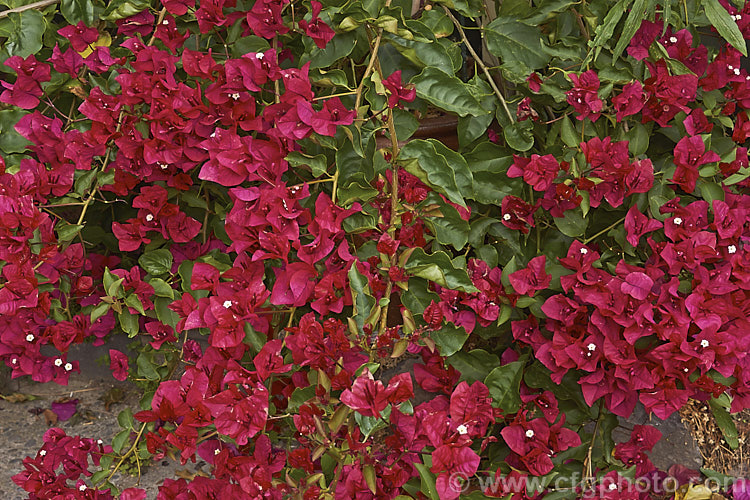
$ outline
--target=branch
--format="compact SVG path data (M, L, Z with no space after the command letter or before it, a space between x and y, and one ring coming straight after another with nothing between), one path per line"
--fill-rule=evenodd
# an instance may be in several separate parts
M23 6L10 9L0 12L0 19L6 17L12 13L19 13L27 10L36 9L40 9L52 5L56 4L61 0L42 0Z
M442 6L447 15L452 21L454 25L457 29L461 37L464 44L467 48L473 58L483 71L487 77L488 81L502 105L511 123L515 123L515 119L510 111L504 98L491 75L487 67L478 55L468 40L462 27L458 21L446 6Z

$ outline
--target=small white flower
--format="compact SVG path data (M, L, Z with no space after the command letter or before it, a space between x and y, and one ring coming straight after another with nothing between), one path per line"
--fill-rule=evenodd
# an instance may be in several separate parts
M734 74L736 75L740 75L740 71L741 72L739 68L735 68L734 70Z
M148 222L150 222L154 220L154 215L150 213L146 215L145 220Z
M162 25L169 25L169 21L168 19L164 19L162 22Z
M235 92L229 96L234 100L236 101L237 100L240 98L240 94Z
M54 360L54 365L58 367L62 366L63 362L62 359L58 358Z
M592 352L596 350L596 345L594 343L590 343L589 345L588 343L587 349Z
M11 364L15 365L16 364L18 363L18 359L15 357L11 359Z
M210 134L210 138L214 138L216 137L216 133L215 131Z
M608 487L609 490L612 491L617 489L617 485L615 483L611 483Z
M735 17L735 20L738 21L742 19L742 16L739 14L738 13Z
M468 433L468 429L466 425L462 424L457 427L457 431L460 435L464 435Z
M588 249L584 248L582 248L581 247L580 252L582 255L586 255L588 253Z
M731 65L728 65L727 67L730 71L734 69L735 68Z
M677 43L678 40L677 39L675 36L673 36L669 38L669 42L672 43Z
M727 250L729 254L733 254L736 253L737 249L735 245L729 245L727 248Z
M673 221L675 225L681 225L683 221L680 217L675 217Z
M709 346L710 344L707 340L703 339L700 343L701 347L705 348Z
M533 430L529 429L530 430L527 430L525 434L527 438L533 438L535 434Z
M688 371L690 370L686 367L682 370L686 373L690 372Z
M47 452L46 450L40 450L39 455L42 456L46 456Z
M87 486L83 484L81 485L80 485L78 489L82 492L86 490L87 488Z
M102 439L98 439L97 442L98 445L103 445L103 441Z
M167 170L169 166L168 164L163 163L159 163L159 165L160 169L165 170Z
M219 454L220 454L221 450L217 448L217 449L214 450L214 454L215 456Z
M255 54L256 59L262 60L264 58L264 54L262 53L256 53L256 56Z
M33 342L35 338L33 334L27 334L27 336L25 338L27 342Z
M503 215L503 219L506 221L509 221L512 217L511 215L506 213L506 214Z
M233 303L231 300L225 300L222 305L223 305L223 307L227 309L231 307L232 307Z
M71 371L73 369L73 365L69 362L65 364L64 369L67 371Z

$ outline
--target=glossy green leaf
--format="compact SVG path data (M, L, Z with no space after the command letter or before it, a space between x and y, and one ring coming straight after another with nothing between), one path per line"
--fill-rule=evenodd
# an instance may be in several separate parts
M78 235L80 231L84 226L79 224L70 224L66 222L62 221L56 226L56 231L58 235L58 240L61 242L68 242L74 239Z
M417 469L421 480L421 493L431 500L441 500L436 489L436 476L430 471L429 467L421 463L414 463L415 468Z
M449 357L446 361L461 373L462 378L472 383L475 381L484 381L491 370L500 365L500 360L498 356L481 349L475 349L468 352L463 351L459 351Z
M10 56L19 56L25 58L40 51L43 45L42 40L43 35L46 29L47 23L43 15L37 10L30 9L19 13L13 12L0 22L0 37L7 37L4 46L5 52Z
M473 197L473 179L465 159L456 152L451 150L435 139L422 140L418 139L411 141L400 150L399 159L406 170L416 176L432 188L443 194L450 200L462 206L466 206L464 199Z
M138 316L130 313L127 309L123 309L123 311L118 314L118 321L124 333L125 333L131 338L135 336L140 332L139 327Z
M150 0L110 0L102 16L102 19L110 21L115 21L133 16L149 8L150 4Z
M124 429L116 434L112 441L112 448L115 453L119 453L123 451L127 442L128 442L131 433L131 429Z
M454 247L457 251L461 251L465 246L467 242L470 229L469 222L461 218L457 210L452 206L446 203L440 198L433 193L426 201L429 203L438 203L442 217L425 217L425 221L434 228L436 239L443 245L449 245Z
M430 337L435 343L440 351L441 355L446 357L454 355L461 350L469 335L463 327L456 327L452 325L444 325L442 328L436 331L430 332Z
M525 152L532 148L534 144L533 127L533 122L530 120L523 120L525 121L515 122L507 126L503 127L503 135L509 147L514 150L520 152Z
M145 253L139 257L138 262L143 269L150 274L156 276L169 273L173 262L173 256L169 250L161 248L161 249L152 250Z
M63 16L71 25L75 25L81 20L86 26L91 26L95 23L94 6L92 0L61 0L60 9Z
M580 207L575 209L566 211L563 218L554 218L555 224L560 231L567 236L576 238L584 235L588 223L588 219L584 218Z
M613 60L618 59L631 40L643 21L645 12L647 6L647 2L651 2L654 0L635 0L630 12L627 17L622 31L619 37L613 53Z
M739 448L738 432L737 428L726 406L722 404L719 400L712 398L709 403L717 424L730 448L735 449Z
M545 66L549 60L549 56L542 50L541 33L538 27L526 24L513 17L498 17L485 28L485 35L488 50L501 59L503 63L508 63L533 70Z
M159 380L159 375L154 366L151 357L145 353L141 353L138 357L136 362L138 371L138 375L145 378L149 380Z
M25 151L27 145L31 143L18 133L15 129L16 123L28 112L16 108L0 111L0 151L7 153L20 153Z
M404 267L409 274L424 278L446 288L463 291L469 293L477 291L464 269L457 269L449 257L445 252L439 251L432 254L426 254L422 248L417 248L411 255Z
M440 109L462 116L472 115L477 116L484 115L488 113L461 80L436 68L427 67L419 74L410 80L415 86L417 95Z
M377 307L376 299L372 296L368 284L368 279L358 272L356 265L352 265L349 270L348 274L353 304L353 316L359 331L363 333L363 328L365 324L365 320L369 317L374 307Z
M702 0L701 3L711 24L725 40L747 57L748 55L745 39L737 24L731 17L728 11L720 4L718 0Z
M519 410L521 403L520 394L520 384L523 372L524 361L516 361L495 368L488 374L484 381L489 390L490 394L493 399L493 405L502 409L504 413L509 414L514 413Z

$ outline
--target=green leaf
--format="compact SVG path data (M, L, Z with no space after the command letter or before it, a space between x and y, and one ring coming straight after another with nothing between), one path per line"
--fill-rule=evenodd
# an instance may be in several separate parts
M156 276L168 273L170 271L173 261L173 256L169 250L161 248L147 252L140 256L138 260L139 263L144 270L150 274Z
M327 167L327 161L325 155L321 154L313 156L306 155L300 152L294 151L287 155L286 159L292 167L296 167L305 166L311 169L313 176L318 177L326 173Z
M503 127L503 131L504 137L509 147L516 151L523 152L527 151L533 147L534 143L533 128L533 124L531 120L523 120L525 121L515 122L507 126Z
M90 314L90 319L91 323L95 323L97 319L101 317L107 313L111 309L111 305L105 302L101 302L93 308Z
M336 61L349 55L355 47L357 43L357 36L355 31L351 31L346 33L339 33L328 43L324 49L320 49L316 48L311 51L310 64L310 68L328 68Z
M56 227L56 231L58 235L58 240L61 242L68 242L72 240L77 236L80 231L84 226L79 224L70 224L62 220Z
M125 448L126 443L129 439L131 433L131 429L126 429L121 431L116 434L112 441L112 448L115 453L120 453ZM107 472L106 470L102 472Z
M520 384L523 372L525 361L515 361L502 366L498 366L489 373L484 382L488 388L493 401L493 406L497 406L507 414L515 413L519 409L521 404L520 393Z
M462 378L471 382L478 381L484 381L492 368L500 365L500 361L497 355L489 353L481 349L475 349L469 352L459 351L449 357L446 361L460 372Z
M582 236L584 234L588 224L588 219L584 218L582 211L579 207L575 209L566 211L563 218L554 218L555 224L560 231L567 236L574 237L574 238Z
M719 400L713 398L709 401L712 412L721 431L727 443L731 449L736 449L739 447L738 432L735 423L727 409Z
M139 333L139 325L138 316L131 314L126 308L120 313L118 315L118 320L121 327L123 331L131 338L135 336Z
M702 198L711 204L715 200L724 200L724 191L720 185L714 182L704 182L699 184L699 188Z
M444 202L440 197L432 192L425 202L438 204L442 217L426 217L424 220L434 228L436 239L443 245L452 245L457 251L461 251L467 243L470 229L468 221L462 219L457 210L452 206Z
M718 0L702 0L701 3L709 20L723 38L746 57L748 56L746 44L742 33L736 23L731 17L728 11L720 4Z
M17 123L27 112L16 108L0 111L0 150L6 154L13 153L20 153L26 150L26 146L31 143L18 133L14 128Z
M124 429L132 429L135 425L135 424L131 408L127 408L121 411L118 415L117 419L120 426Z
M154 305L159 321L174 328L179 320L179 316L168 307L172 302L172 299L161 297L157 297L154 301Z
M150 0L111 0L107 6L102 17L102 19L109 21L115 21L132 16L150 8Z
M452 325L445 325L439 330L431 332L430 336L438 347L441 355L446 357L451 356L461 350L469 335L463 327L456 327Z
M289 399L288 411L293 412L297 412L298 408L309 400L315 397L316 393L316 385L311 385L303 388L296 388L293 392Z
M348 273L352 298L354 319L357 325L359 332L363 332L363 328L365 324L365 320L369 317L373 309L378 306L375 298L371 295L368 284L367 278L358 272L356 265L352 265Z
M426 254L422 248L417 248L410 256L405 266L405 270L412 275L424 278L446 288L472 293L477 291L464 269L456 269L453 263L449 257L445 252L439 251L432 254Z
M645 154L649 145L649 134L645 126L637 122L625 135L625 139L629 141L629 151L633 156L637 156Z
M363 416L358 412L354 413L355 420L364 436L365 439L369 438L376 431L385 427L391 412L390 404L381 414L383 418Z
M631 40L645 18L645 12L647 4L647 1L651 2L654 0L635 0L632 8L625 22L623 30L619 36L618 41L613 52L613 62L618 59Z
M137 359L138 375L145 378L149 380L159 380L160 377L153 364L151 357L145 353L141 353Z
M595 29L596 35L593 41L588 45L596 51L590 51L587 55L584 66L598 55L600 48L613 39L614 31L624 13L627 6L633 0L619 0L614 6L610 8L602 23Z
M571 148L577 148L579 145L581 139L580 134L576 131L575 127L572 122L568 116L564 116L561 121L561 139L565 145Z
M484 109L476 98L470 91L467 85L457 78L433 67L426 67L422 72L411 79L411 83L415 85L418 96L443 110L462 116L472 115L477 116L485 115L489 112Z
M61 3L60 10L63 16L71 25L76 25L80 20L87 26L91 26L95 23L94 10L94 6L91 0L62 0Z
M485 33L488 50L501 59L504 64L510 64L516 67L532 70L544 67L551 58L542 50L541 33L538 27L529 25L520 21L514 16L499 17L486 26ZM518 75L524 78L528 76L528 72L524 75Z
M400 150L399 159L406 170L416 176L432 188L443 194L450 200L466 208L465 198L473 198L472 176L465 159L459 154L451 150L435 139L416 139L411 141Z
M19 13L11 13L0 24L0 36L8 37L3 48L9 56L19 56L25 58L40 51L43 45L42 38L47 26L44 16L38 11L33 9L29 9Z
M417 469L419 473L421 481L421 492L431 500L441 500L436 489L436 478L434 474L430 472L429 467L420 463L414 463L414 465Z
M132 308L139 312L141 315L145 315L144 307L139 297L135 294L131 294L126 297L124 302L127 306Z
M174 298L174 289L167 283L163 280L159 278L151 278L148 282L154 289L156 295L160 297L165 297L170 299Z

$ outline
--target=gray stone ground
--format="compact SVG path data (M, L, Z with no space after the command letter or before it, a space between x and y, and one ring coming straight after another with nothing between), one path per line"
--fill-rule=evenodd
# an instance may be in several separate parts
M96 361L106 356L110 347L125 351L125 345L114 346L110 342L99 348L88 345L74 347L69 354L69 359L78 359L81 365L81 374L73 374L68 386L60 386L54 383L40 384L32 382L26 377L10 381L5 391L36 395L42 398L21 403L10 403L0 398L0 443L4 452L0 455L0 498L4 500L20 500L28 498L27 494L12 482L11 477L23 470L22 459L29 455L34 456L42 444L43 435L48 428L44 416L31 413L35 408L49 408L53 401L62 397L69 397L80 400L77 407L79 413L85 414L87 418L74 419L56 424L69 435L101 439L108 443L120 429L117 423L117 414L129 406L134 413L140 410L138 403L139 394L130 384L117 381L112 377L107 364L101 364ZM141 478L139 487L147 489L149 499L155 498L158 487L165 477L174 478L177 472L186 470L192 474L200 464L189 463L183 466L170 460L150 464ZM124 400L111 406L106 412L104 403L100 398L113 387L120 387L126 395ZM113 482L122 488L137 486L137 478L117 474Z
M78 359L81 365L81 374L73 374L67 387L53 384L37 384L25 378L12 380L4 392L16 392L41 396L41 399L20 403L10 403L0 398L0 444L4 452L0 455L0 500L25 500L28 496L11 481L11 476L23 470L22 459L28 455L34 455L41 445L43 434L48 428L43 415L35 415L29 411L38 408L49 409L52 401L65 396L79 400L78 411L90 417L56 424L71 435L101 439L108 443L118 431L117 414L129 406L134 413L140 409L138 405L139 392L129 384L116 381L109 372L108 361L104 364L109 348L116 348L126 352L127 338L116 345L117 340L111 341L101 348L89 345L73 346L68 359ZM690 468L699 468L702 464L702 458L695 442L676 414L664 421L646 415L640 405L631 418L622 422L622 427L616 430L615 441L627 441L633 425L646 423L656 426L664 435L651 455L652 461L664 471L674 464L680 464ZM205 463L189 463L183 466L170 460L163 460L152 464L141 477L139 486L147 490L149 499L155 498L158 486L165 478L174 478L180 470L191 474L198 470L207 469ZM122 402L114 404L108 412L100 398L113 387L120 387L127 395ZM122 488L137 486L137 478L118 475L113 482Z

